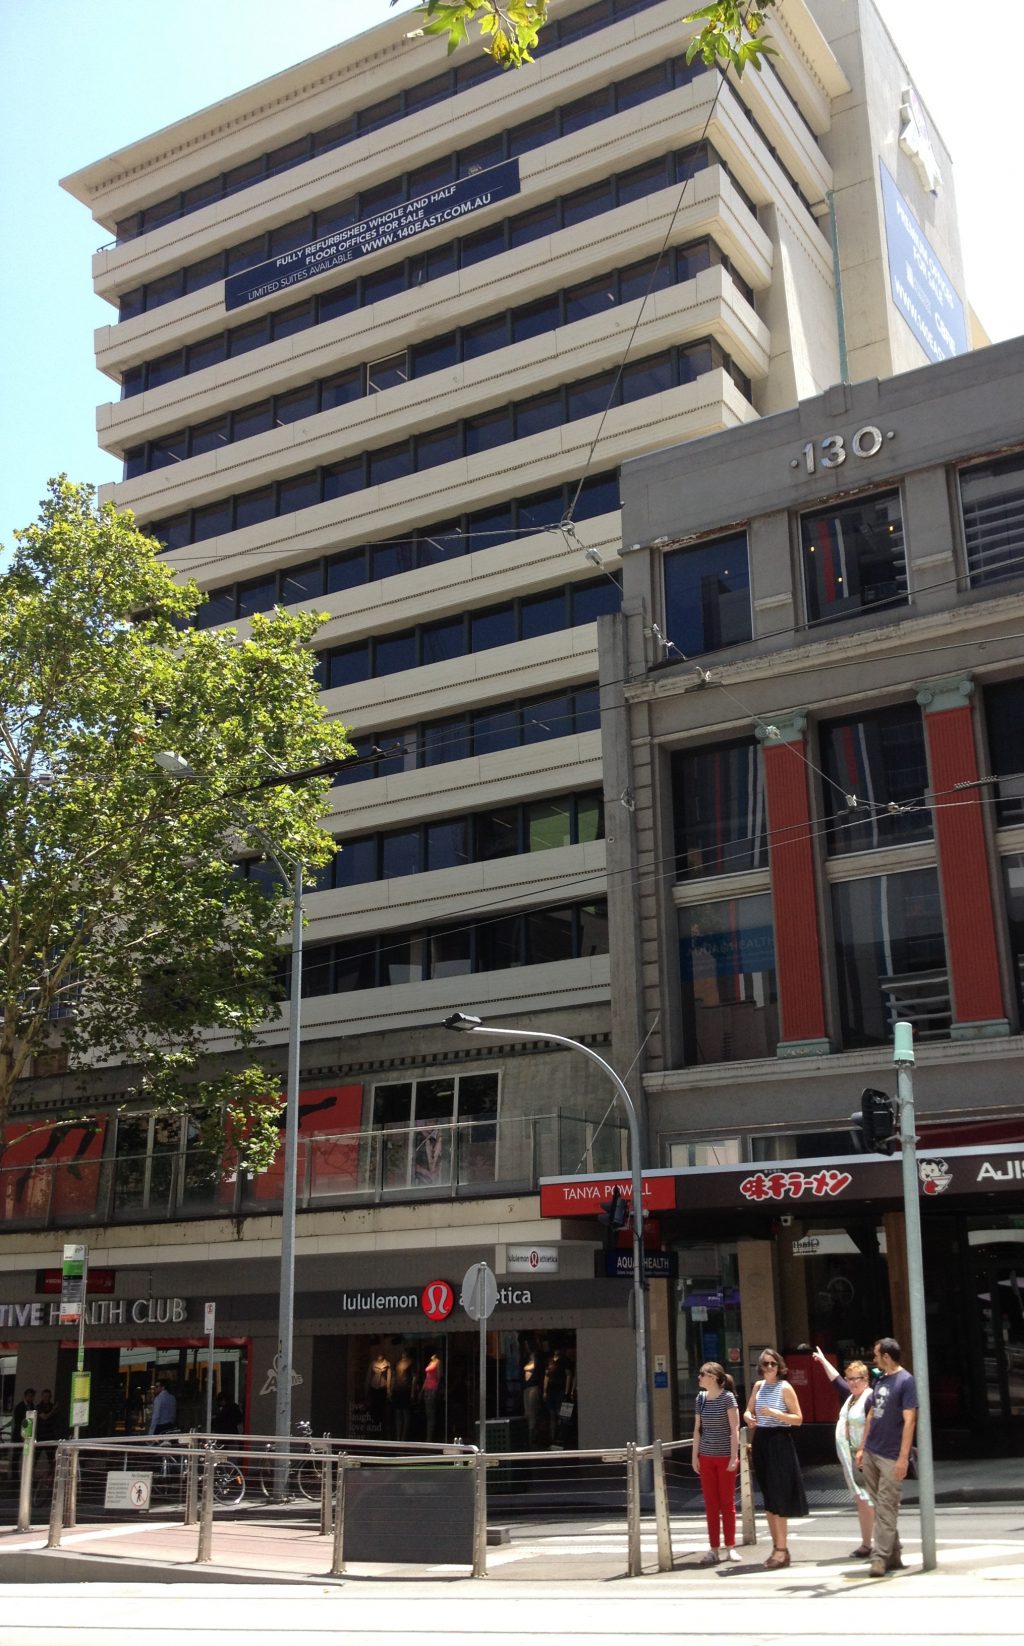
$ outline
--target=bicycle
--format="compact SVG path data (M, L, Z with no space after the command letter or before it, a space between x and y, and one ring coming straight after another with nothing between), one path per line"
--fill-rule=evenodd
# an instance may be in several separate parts
M215 1503L235 1507L242 1502L246 1491L245 1478L237 1463L228 1458L219 1458L214 1462L213 1490ZM173 1498L182 1496L184 1490L185 1458L170 1448L159 1461L153 1473L153 1492L155 1497ZM203 1449L209 1452L219 1452L222 1448L222 1442L212 1441L205 1442Z
M301 1419L295 1426L298 1436L306 1442L310 1456L297 1462L293 1457L289 1460L286 1480L283 1491L285 1497L294 1496L296 1491L307 1500L319 1501L322 1493L323 1463L313 1443L311 1424ZM279 1495L278 1481L283 1461L272 1442L267 1444L257 1476L257 1486L265 1498L272 1499ZM329 1439L329 1434L325 1433L324 1440Z

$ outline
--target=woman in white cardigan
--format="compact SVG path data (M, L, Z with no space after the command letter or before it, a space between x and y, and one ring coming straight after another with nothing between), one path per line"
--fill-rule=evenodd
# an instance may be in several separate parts
M871 1557L874 1520L874 1509L860 1473L856 1468L855 1457L863 1442L866 1417L866 1403L870 1388L870 1374L866 1364L858 1360L852 1361L845 1367L845 1376L841 1376L820 1349L816 1348L813 1355L843 1398L836 1426L836 1450L849 1489L855 1500L861 1536L861 1544L853 1553L854 1558L865 1559Z

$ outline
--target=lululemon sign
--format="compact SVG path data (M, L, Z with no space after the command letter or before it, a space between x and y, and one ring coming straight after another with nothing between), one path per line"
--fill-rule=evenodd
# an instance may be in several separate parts
M439 1322L445 1320L450 1314L454 1306L455 1298L453 1288L447 1281L436 1280L427 1284L421 1295L421 1308L427 1319Z

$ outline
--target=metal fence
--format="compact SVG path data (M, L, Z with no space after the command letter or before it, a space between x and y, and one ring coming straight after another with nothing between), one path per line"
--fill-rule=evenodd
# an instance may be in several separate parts
M17 1480L17 1530L28 1531L48 1518L47 1549L60 1549L64 1535L82 1524L155 1515L195 1532L195 1563L213 1562L217 1521L259 1523L261 1505L275 1511L287 1503L291 1518L305 1514L331 1546L325 1576L345 1573L347 1561L469 1566L474 1577L486 1576L489 1515L508 1519L511 1495L540 1485L544 1509L586 1507L623 1526L626 1575L642 1576L642 1528L653 1521L659 1572L674 1568L671 1498L694 1492L690 1440L564 1452L485 1453L459 1443L433 1446L324 1438L300 1443L274 1436L218 1437L194 1434L140 1439L74 1440L0 1448L11 1460L10 1482ZM756 1534L748 1445L741 1435L739 1483L742 1544L753 1545Z

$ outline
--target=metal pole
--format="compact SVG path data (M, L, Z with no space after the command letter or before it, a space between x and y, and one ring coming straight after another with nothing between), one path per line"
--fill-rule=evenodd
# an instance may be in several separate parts
M545 1031L498 1027L480 1024L472 1019L459 1022L449 1018L447 1026L506 1040L514 1039L546 1042L580 1052L599 1066L614 1086L626 1116L629 1136L633 1225L633 1293L635 1360L635 1412L636 1442L641 1448L649 1447L651 1436L650 1406L647 1369L646 1317L644 1303L643 1234L643 1183L639 1119L627 1088L612 1067L588 1046L570 1038Z
M935 1497L920 1202L916 1147L915 1115L912 1068L914 1064L913 1031L911 1023L897 1022L894 1026L894 1060L897 1070L897 1097L899 1108L908 1281L914 1376L918 1395L916 1435L918 1454L918 1477L923 1569L929 1571L936 1568Z
M212 1434L213 1373L214 1357L215 1318L211 1316L209 1324L208 1339L208 1357L206 1403L206 1433L208 1437Z
M186 1472L185 1488L184 1525L189 1526L197 1524L198 1517L199 1456L193 1443L190 1447L184 1465Z
M478 1322L479 1332L479 1402L478 1445L481 1453L486 1452L486 1421L487 1401L486 1382L487 1360L486 1345L487 1323L485 1316L482 1311ZM480 1273L480 1283L479 1298L483 1298L484 1277L487 1269L486 1261L478 1265Z
M321 1477L320 1536L333 1536L333 1515L334 1511L333 1488L334 1462L331 1452L328 1448L324 1453Z
M334 1509L334 1518L332 1552L331 1575L336 1576L345 1573L344 1544L345 1518L345 1496L347 1472L347 1459L343 1453L337 1457L337 1488Z
M35 1411L28 1412L22 1426L22 1448L18 1515L16 1528L18 1532L28 1532L31 1528L32 1488L35 1451Z
M77 1500L80 1466L80 1451L77 1445L72 1445L69 1455L68 1472L64 1518L64 1527L70 1529L77 1525Z
M202 1497L196 1563L209 1563L212 1558L212 1532L214 1497L214 1473L216 1465L216 1453L207 1450L203 1455Z
M742 1542L746 1547L756 1544L757 1539L752 1477L750 1462L750 1439L748 1434L741 1432L739 1453L740 1491L742 1532Z
M472 1574L473 1578L482 1578L487 1576L487 1509L486 1486L486 1458L482 1448L473 1458L474 1482L473 1559Z
M64 1520L64 1513L68 1478L68 1466L69 1454L65 1443L59 1443L57 1449L53 1495L51 1504L47 1548L54 1549L60 1547Z
M283 1437L284 1454L275 1471L275 1494L284 1497L288 1473L287 1455L292 1429L292 1407L296 1202L297 1180L303 929L303 871L301 863L294 864L290 1008L287 1076L284 1179L282 1213L278 1340L276 1363L277 1386L275 1427L278 1437Z
M665 1472L665 1460L661 1440L656 1438L653 1443L653 1471L654 1501L659 1571L671 1571L673 1567L673 1557L670 1519Z
M642 1575L640 1491L638 1449L635 1442L628 1442L626 1449L627 1525L627 1576L634 1577Z

